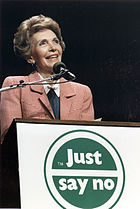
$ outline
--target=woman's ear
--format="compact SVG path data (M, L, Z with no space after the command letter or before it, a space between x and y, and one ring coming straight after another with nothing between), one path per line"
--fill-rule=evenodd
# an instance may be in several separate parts
M32 56L26 60L28 61L27 62L30 64L35 64L35 61Z
M37 66L35 62L35 61L32 56L31 57L27 59L27 62L32 65L32 69L35 70L37 70Z

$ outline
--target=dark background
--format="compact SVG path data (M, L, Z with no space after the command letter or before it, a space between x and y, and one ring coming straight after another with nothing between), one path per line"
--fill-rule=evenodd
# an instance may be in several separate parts
M140 2L136 1L126 1L122 2L116 1L66 1L19 1L9 1L5 0L0 1L1 15L0 22L1 36L1 53L1 58L0 62L1 66L0 87L5 77L11 75L22 75L27 74L32 70L30 65L25 62L14 55L12 41L17 28L22 21L34 15L42 14L54 18L60 25L63 37L66 44L66 49L63 56L63 61L67 66L68 69L76 75L77 79L76 81L87 85L91 88L93 95L96 118L102 117L106 121L140 121L140 38Z
M67 68L77 76L77 82L79 82L87 85L91 88L93 95L96 118L102 117L103 121L131 121L140 122L140 1L131 0L121 0L123 1L115 0L110 1L102 0L95 1L90 0L72 1L68 0L62 1L46 0L42 1L32 0L16 1L0 0L0 88L5 77L11 75L26 75L32 71L31 66L14 55L12 41L17 28L22 21L34 15L42 14L54 18L60 25L63 37L66 44L66 49L63 56L63 61L67 66ZM5 202L3 204L8 207L19 207L19 187L12 182L17 182L17 166L16 168L16 174L10 173L10 170L7 174L3 168L3 178L1 178L1 168L0 171L0 193L1 191L1 180L5 182L4 198ZM15 160L11 160L11 165L9 158L13 159L9 153L6 155L2 155L9 167L13 168L13 162L18 162ZM11 148L13 144L13 140L10 139L12 145L8 146ZM14 188L13 193L9 188ZM0 195L0 205L1 203L1 193ZM1 157L0 159L0 166L1 164Z

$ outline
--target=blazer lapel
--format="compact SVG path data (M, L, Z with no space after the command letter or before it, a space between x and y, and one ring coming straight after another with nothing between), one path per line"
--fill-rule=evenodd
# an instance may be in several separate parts
M40 95L44 93L44 89L43 85L30 85L30 87L31 91L39 93ZM36 71L32 73L29 75L29 82L37 81L41 80L37 72Z
M32 92L34 92L38 93L37 96L38 98L41 102L47 109L50 115L53 119L55 118L53 112L53 111L49 102L48 98L44 89L43 85L30 85L30 88ZM37 72L33 72L35 73L31 73L29 76L29 82L36 81L40 80L40 78Z
M64 83L60 84L60 119L66 119L70 111L72 105L72 101L71 98L76 95L75 91L71 84L71 82L67 82L69 83ZM47 109L49 113L53 120L55 117L47 96L45 91L43 85L30 85L30 88L32 92L36 92L38 98L41 102ZM29 82L36 81L40 80L40 78L37 72L36 72L29 74ZM62 78L59 80L64 81L66 80Z
M65 84L60 84L60 117L62 120L66 118L67 118L68 115L70 111L72 105L71 98L76 95L76 94L70 82L69 82ZM62 81L64 81L63 77L61 80Z

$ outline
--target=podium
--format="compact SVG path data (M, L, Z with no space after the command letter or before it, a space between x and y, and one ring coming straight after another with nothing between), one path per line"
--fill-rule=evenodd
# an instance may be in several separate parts
M3 173L2 177L3 183L3 201L6 207L20 207L23 209L27 209L31 208L36 209L59 209L64 208L68 209L85 208L107 209L111 208L118 209L138 209L140 204L139 199L140 191L139 193L140 162L139 164L140 154L139 148L140 146L140 123L126 123L95 121L91 122L81 121L56 121L15 119L7 134L4 142L2 146L2 151Z

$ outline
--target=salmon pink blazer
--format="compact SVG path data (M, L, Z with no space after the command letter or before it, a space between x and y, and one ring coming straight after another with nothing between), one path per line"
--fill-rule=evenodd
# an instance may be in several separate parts
M1 139L3 139L14 118L26 118L46 119L48 120L55 119L53 112L44 89L43 85L29 85L27 86L18 88L2 92L1 95L1 107L0 105L1 113ZM68 82L60 84L60 120L84 120L89 121L94 120L94 111L92 94L90 88L85 85L80 84L75 82ZM37 72L34 72L27 76L10 76L5 79L3 83L3 87L9 86L15 84L19 84L20 80L23 80L25 83L40 80L40 78ZM64 78L61 78L61 81L64 81Z

